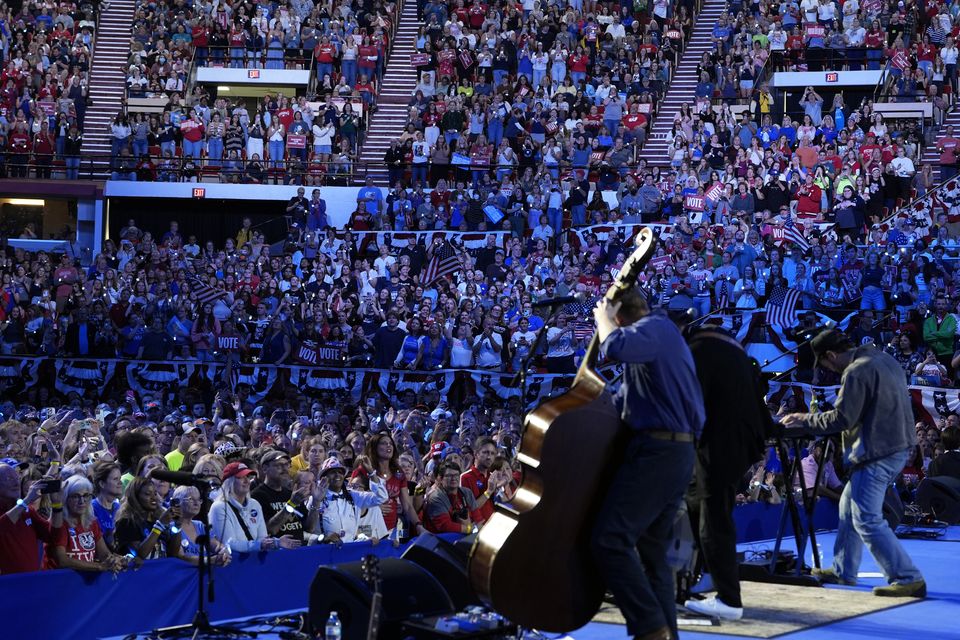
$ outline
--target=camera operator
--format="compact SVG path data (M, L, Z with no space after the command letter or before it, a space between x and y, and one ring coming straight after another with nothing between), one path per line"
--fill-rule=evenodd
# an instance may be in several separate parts
M471 514L479 516L478 508L473 493L467 488L460 486L461 469L454 461L446 461L441 464L437 474L436 486L427 494L424 509L424 521L426 529L433 533L445 533L449 532L470 534L474 529Z
M793 376L797 382L811 383L815 377L815 360L810 341L825 329L819 322L819 318L816 312L808 311L802 315L800 324L785 331L785 337L797 343L797 364Z

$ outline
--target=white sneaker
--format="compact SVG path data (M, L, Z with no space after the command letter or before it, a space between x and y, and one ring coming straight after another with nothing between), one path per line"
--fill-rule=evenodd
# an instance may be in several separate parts
M693 612L703 615L718 618L724 620L740 620L743 615L743 608L728 606L716 597L712 597L702 600L688 600L684 603L684 607Z

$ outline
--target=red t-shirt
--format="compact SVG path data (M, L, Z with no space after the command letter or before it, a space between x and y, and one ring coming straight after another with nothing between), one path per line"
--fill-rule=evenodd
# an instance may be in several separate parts
M488 474L481 471L474 465L470 469L462 474L460 480L461 486L470 490L473 494L476 500L487 490L488 482ZM483 523L493 514L494 508L493 500L487 500L484 504L477 509L471 512L471 519L477 522Z
M628 114L623 117L623 123L626 128L630 130L644 126L647 121L647 117L643 114L636 113L638 114Z
M85 528L82 524L72 527L66 523L54 532L54 541L45 546L44 569L51 569L60 568L53 553L53 548L59 546L64 548L69 558L87 562L96 562L96 553L97 541L103 537L97 520L93 519L89 526Z
M43 556L40 542L48 543L54 541L54 532L49 522L41 517L36 510L31 507L27 513L23 513L15 524L5 514L14 505L5 501L0 507L0 575L40 571L43 565Z

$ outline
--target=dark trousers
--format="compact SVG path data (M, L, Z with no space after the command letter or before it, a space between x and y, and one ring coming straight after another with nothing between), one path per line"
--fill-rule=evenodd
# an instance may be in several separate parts
M601 572L623 615L630 635L642 635L668 625L677 634L673 571L667 563L666 552L672 537L675 516L691 478L694 461L694 446L690 443L660 440L636 431L631 437L626 447L624 458L615 474L612 484L601 506L592 541L594 554Z
M719 599L725 604L734 607L742 607L736 546L736 530L733 513L738 482L724 483L712 477L698 460L695 466L696 481L693 490L687 499L694 535L698 537L699 546Z

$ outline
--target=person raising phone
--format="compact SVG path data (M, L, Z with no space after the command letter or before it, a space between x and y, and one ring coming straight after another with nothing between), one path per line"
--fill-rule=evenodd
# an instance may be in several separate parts
M0 545L0 575L38 571L42 566L42 556L37 553L38 542L54 543L57 531L63 526L63 504L58 482L49 477L33 482L25 495L21 499L22 483L17 469L6 461L0 462ZM41 517L34 505L42 494L49 494L53 510L50 521Z

